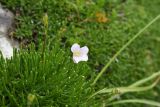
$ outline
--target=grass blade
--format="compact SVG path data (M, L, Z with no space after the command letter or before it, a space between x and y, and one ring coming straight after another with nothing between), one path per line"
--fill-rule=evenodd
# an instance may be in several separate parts
M136 87L145 83L153 79L158 76L160 76L160 71L158 72L157 72L146 78L138 81L129 86L130 87Z
M157 106L160 107L160 103L155 101L148 100L144 99L128 99L130 100L125 100L117 101L107 104L107 106L110 106L119 104L132 103L137 103L149 105L153 106Z
M150 85L149 86L139 87L124 87L110 88L109 89L105 88L99 91L94 93L94 94L89 97L89 99L99 94L105 94L109 93L116 94L122 94L130 92L138 92L145 91L151 89L156 86L160 79L159 77L157 80L156 78L156 81Z
M122 46L122 48L118 51L117 52L110 60L102 69L95 79L91 85L95 85L97 81L101 76L107 69L116 58L122 51L126 49L126 47L127 47L138 37L139 37L142 32L143 32L156 21L160 18L160 14L151 21L142 29L135 35L134 34L133 38L130 39L126 44Z
M157 72L148 77L138 81L129 86L130 87L136 87L141 85L157 77L158 76L160 76L160 71L158 72ZM123 94L122 92L121 94L119 94L112 96L108 99L108 101L112 101L116 98L118 97L116 96L119 96Z

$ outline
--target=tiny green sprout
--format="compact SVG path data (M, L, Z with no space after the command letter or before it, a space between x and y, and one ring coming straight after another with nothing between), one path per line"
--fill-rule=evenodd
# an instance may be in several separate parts
M28 106L32 105L34 101L36 98L37 97L33 94L28 94L27 98L28 102Z
M43 23L45 27L48 27L48 14L46 12L43 17Z
M48 34L48 14L46 12L43 17L44 31L44 38L42 39L44 39L42 53L42 57L44 61L44 56L46 45L47 38Z
M119 89L117 88L115 89L113 89L112 92L114 94L120 94L121 93Z

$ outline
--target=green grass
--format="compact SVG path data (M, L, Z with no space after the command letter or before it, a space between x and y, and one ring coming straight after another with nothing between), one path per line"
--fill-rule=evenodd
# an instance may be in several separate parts
M30 1L24 0L4 0L0 2L6 7L13 11L17 15L15 19L15 30L12 36L22 40L22 48L25 48L27 44L27 49L23 49L19 52L14 52L16 53L13 59L5 61L1 57L0 62L0 106L41 106L39 107L48 106L69 106L76 107L74 106L88 107L92 106L98 107L104 105L107 101L108 95L104 94L102 95L98 95L94 98L87 100L89 97L97 91L107 87L108 88L123 87L128 86L141 79L147 77L160 70L159 68L160 62L160 53L159 49L160 45L159 28L160 20L159 20L146 30L130 45L121 53L100 78L94 86L91 86L91 84L100 71L123 45L128 41L140 30L154 18L159 14L160 6L160 0L154 0L151 1L147 0L89 0L34 0ZM78 64L74 64L72 60L72 54L69 50L73 43L79 43L81 46L86 45L90 49L88 62L82 62ZM155 101L160 102L160 86L158 85L150 90L144 92L128 93L121 96L121 99L148 99ZM49 25L47 30L48 32L46 48L44 55L44 59L42 58L43 38L45 30L42 19L47 12L48 16L48 21ZM96 21L96 12L105 13L109 21L106 23L100 23ZM28 95L32 95L36 97L33 102L27 99ZM133 100L136 102L129 106L140 107L144 105L136 104L137 100ZM152 84L149 81L146 85ZM128 106L128 103L121 106ZM121 105L116 105L114 106L118 107Z
M41 106L53 105L54 106L62 106L66 105L73 106L84 104L87 97L86 95L92 92L92 91L89 86L90 80L86 81L86 77L89 75L90 69L85 63L76 65L71 63L72 61L70 57L64 57L66 56L70 56L60 49L56 47L54 47L52 51L46 51L45 57L45 61L41 58L41 54L38 52L33 51L31 52L22 51L19 55L15 55L13 60L9 60L1 62L1 87L0 85L1 93L1 107L2 105L11 106L26 106L27 102L27 99L26 99L29 94L32 94L38 97L38 101L34 104Z

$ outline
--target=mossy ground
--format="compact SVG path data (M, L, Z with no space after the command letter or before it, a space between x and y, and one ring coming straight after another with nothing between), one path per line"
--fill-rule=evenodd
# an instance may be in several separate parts
M76 0L78 1L70 0L2 0L1 3L7 8L8 8L16 14L15 21L15 30L11 36L21 40L23 49L25 44L29 47L18 54L17 53L13 59L6 62L2 59L0 61L0 81L1 79L0 88L0 106L26 106L28 101L27 96L30 94L36 95L37 102L35 100L33 106L73 106L71 107L80 106L95 106L99 107L103 101L95 99L89 101L85 100L95 91L107 87L127 86L140 79L148 76L159 70L160 60L160 32L159 28L160 22L159 20L148 29L118 56L116 61L110 66L97 83L95 87L91 87L90 84L102 68L118 50L142 28L157 15L159 14L160 6L160 0ZM88 46L90 50L89 55L89 61L76 64L73 63L71 56L70 48L73 43L78 43L83 46L84 45ZM138 93L132 93L122 96L121 98L147 98L160 102L160 86L158 86L150 91ZM45 12L47 13L49 18L49 24L47 42L47 46L45 54L45 61L41 56L41 52L43 43L44 29L42 21ZM103 14L108 19L103 22L103 19L99 20L96 15L98 13ZM143 106L136 104L132 106ZM100 98L104 99L105 97Z

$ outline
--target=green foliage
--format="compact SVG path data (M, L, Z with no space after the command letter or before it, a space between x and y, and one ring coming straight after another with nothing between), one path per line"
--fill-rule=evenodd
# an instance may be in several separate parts
M1 57L0 64L0 106L28 106L54 106L80 106L85 107L94 106L98 107L104 104L106 97L105 95L97 96L89 101L87 100L95 91L100 90L106 87L111 88L127 86L140 79L148 76L159 70L160 61L159 57L160 53L159 49L160 45L160 38L157 36L160 34L159 27L159 20L137 39L116 58L94 87L91 87L90 85L104 65L114 56L116 52L153 18L159 14L160 6L159 8L160 1L156 0L148 1L150 0L0 0L4 7L11 9L16 14L15 21L15 26L16 28L13 34L14 38L22 38L22 41L28 39L32 42L35 38L33 37L37 35L36 43L36 51L32 46L27 50L22 50L16 53L13 59L5 61ZM71 45L76 42L82 45L86 45L90 48L89 57L89 62L83 62L76 65L72 60L70 50ZM140 93L126 94L121 97L128 99L137 97L159 101L160 86L157 86L150 91ZM43 19L45 13L48 13L48 22L46 48L43 60L42 56L43 38L45 34L44 30ZM99 12L105 14L108 19L106 23L99 23L96 19L96 13ZM134 107L142 106L137 104L130 105ZM130 101L123 101L126 102L136 102L137 100Z
M81 63L77 65L73 64L73 63L69 54L55 46L54 46L53 50L50 51L46 49L45 58L44 62L41 56L41 52L37 52L33 50L29 51L24 50L19 52L15 54L14 58L10 60L6 60L1 59L0 68L0 74L1 74L0 78L1 82L0 89L0 97L1 95L0 104L2 106L26 106L27 102L27 97L30 93L31 94L35 95L37 100L36 105L43 106L51 105L56 106L64 106L66 105L71 106L82 105L84 104L87 97L92 91L90 87L89 88L90 80L86 80L88 77L91 71L89 67L88 67L86 63Z

